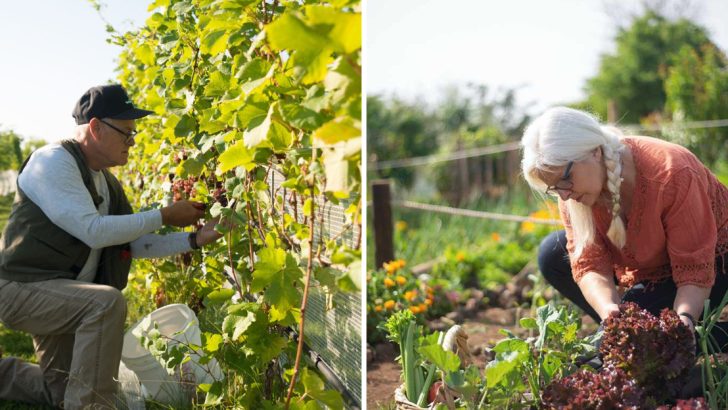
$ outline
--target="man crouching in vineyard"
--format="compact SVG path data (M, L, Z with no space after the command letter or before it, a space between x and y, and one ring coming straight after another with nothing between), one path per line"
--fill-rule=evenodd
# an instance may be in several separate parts
M18 178L16 198L0 244L0 319L6 326L32 335L39 366L9 357L0 359L0 398L63 407L67 409L92 408L113 408L117 385L115 381L120 363L126 307L121 291L126 285L132 258L162 257L199 248L220 238L213 219L196 233L150 234L165 225L183 227L196 223L204 214L204 204L183 200L158 210L134 213L119 181L109 172L107 168L127 164L130 148L134 146L135 120L153 113L134 107L125 90L118 84L90 88L78 101L73 113L77 125L73 139L45 146L32 154L21 167Z
M619 310L620 298L616 283L626 289L620 302L633 302L655 315L665 308L674 310L693 333L695 322L703 312L704 301L708 298L712 310L719 306L728 288L728 190L693 153L678 145L650 137L622 136L618 130L601 125L595 118L584 112L558 106L547 111L528 127L522 139L524 177L534 189L559 197L559 206L565 230L553 233L542 242L539 254L540 269L552 286L599 322ZM725 350L727 323L721 322L712 331L719 348Z

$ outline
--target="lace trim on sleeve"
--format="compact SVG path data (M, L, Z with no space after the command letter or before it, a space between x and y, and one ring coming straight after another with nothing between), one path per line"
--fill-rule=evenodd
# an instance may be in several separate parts
M713 285L715 277L715 260L710 260L710 261L702 263L675 265L672 266L674 280L677 286L680 286L686 284L692 284L703 287L710 287Z

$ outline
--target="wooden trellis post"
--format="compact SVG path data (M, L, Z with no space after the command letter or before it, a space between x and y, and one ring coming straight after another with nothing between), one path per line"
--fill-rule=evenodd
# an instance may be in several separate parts
M373 217L375 236L375 253L376 267L379 268L386 262L394 260L393 228L390 186L389 180L376 180L372 182L373 207L374 213Z

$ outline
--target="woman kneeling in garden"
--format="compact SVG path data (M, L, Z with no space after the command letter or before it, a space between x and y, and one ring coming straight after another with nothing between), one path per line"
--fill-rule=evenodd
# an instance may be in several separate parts
M539 252L539 267L552 286L599 322L618 309L620 301L617 285L626 289L620 302L634 302L657 316L664 307L675 310L687 326L694 331L694 321L701 316L705 299L710 299L711 310L719 305L728 288L728 265L724 259L728 250L728 190L688 149L651 137L622 136L618 130L601 125L593 116L579 110L557 107L549 110L533 121L522 138L524 176L532 188L559 197L559 210L566 230L552 233L542 242ZM721 349L728 341L724 324L713 331Z

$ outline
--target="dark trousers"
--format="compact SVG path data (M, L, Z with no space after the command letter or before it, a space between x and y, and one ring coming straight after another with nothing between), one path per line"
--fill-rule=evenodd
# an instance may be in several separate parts
M566 235L564 230L551 233L542 242L539 249L538 260L540 270L547 281L560 293L579 307L599 324L601 320L595 311L588 303L573 278L566 245ZM670 279L648 285L639 283L627 290L622 298L622 302L633 302L655 315L665 308L673 309L674 301L677 291L675 283ZM710 294L710 309L715 309L720 303L728 290L728 258L719 257L715 260L716 280ZM720 322L712 331L712 335L725 352L728 349L728 322Z

